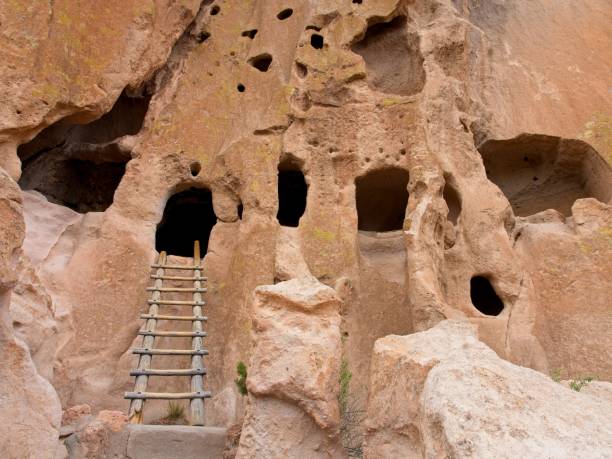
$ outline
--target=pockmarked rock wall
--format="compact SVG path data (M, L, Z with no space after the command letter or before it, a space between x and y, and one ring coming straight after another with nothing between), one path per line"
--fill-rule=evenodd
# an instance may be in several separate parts
M244 455L259 448L266 424L273 416L300 420L293 433L280 421L271 452L301 443L307 452L324 456L359 453L373 402L377 396L372 352L378 339L428 330L445 319L462 319L477 327L477 335L499 358L545 373L560 370L567 379L588 374L610 381L610 278L612 207L610 62L612 9L606 0L573 3L553 1L402 0L322 1L149 0L121 2L3 3L0 7L0 96L0 167L4 208L0 231L0 314L12 365L2 365L12 388L26 377L32 390L48 399L49 412L11 437L56 445L59 409L86 403L94 411L127 409L122 393L134 385L129 375L149 281L149 268L160 246L155 235L171 197L193 188L211 191L213 221L204 262L207 278L207 387L215 396L207 405L207 425L243 425L237 452ZM296 359L294 371L316 368L323 376L315 381L269 372L269 363ZM234 383L237 362L248 364L250 395L241 396ZM300 294L329 296L325 308L310 311ZM13 390L4 403L29 409L28 394ZM313 350L322 336L329 345L312 353L286 354L292 342ZM154 390L183 391L180 381L172 378L152 384ZM166 405L150 403L146 422L163 417ZM170 257L174 263L189 263L184 257ZM193 217L203 227L203 215Z

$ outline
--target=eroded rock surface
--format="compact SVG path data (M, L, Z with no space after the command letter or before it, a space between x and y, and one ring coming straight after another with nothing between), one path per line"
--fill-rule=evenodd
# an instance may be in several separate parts
M314 278L306 277L256 289L253 310L253 330L254 348L249 367L250 375L247 380L249 400L239 448L236 457L327 457L339 453L339 446L333 442L333 436L339 424L339 413L337 405L340 345L340 300L334 290L320 283Z
M608 93L612 8L607 0L572 3L553 1L401 0L359 1L114 0L101 2L3 3L0 7L0 94L4 102L0 109L0 333L15 367L3 366L8 385L31 379L32 385L1 400L30 420L16 435L50 446L57 435L58 407L49 380L65 408L86 403L93 412L127 409L122 393L134 387L128 371L136 365L129 349L141 345L137 335L150 281L149 267L160 250L169 250L173 263L187 264L194 237L201 238L207 282L207 387L215 396L207 405L207 425L228 426L243 421L245 401L234 385L237 362L248 362L250 394L239 454L261 451L283 454L296 445L303 454L340 455L337 428L346 424L337 404L339 367L352 377L349 396L361 405L377 396L370 384L372 350L377 339L423 331L446 319L466 319L478 328L478 336L502 359L546 373L560 369L568 379L588 375L611 379L609 334L611 190L612 100ZM151 380L152 391L185 391L188 384L179 378ZM168 404L154 401L145 408L145 422L163 418ZM29 391L44 395L49 411L30 414ZM189 347L189 340L160 339L160 346ZM175 366L165 356L154 361L161 367ZM405 448L421 449L418 438Z
M371 393L368 403L365 456L370 458L441 457L526 457L609 457L612 452L611 405L609 399L576 392L535 371L514 365L501 359L478 339L473 329L467 322L445 321L428 331L404 337L388 336L377 341L374 349L371 382Z
M0 249L0 348L0 409L2 413L2 422L0 422L0 455L7 458L38 457L53 458L62 448L58 440L61 416L61 406L57 393L48 381L39 374L33 362L28 347L15 335L9 310L11 289L17 283L16 266L25 230L22 212L22 203L19 189L4 170L0 169Z

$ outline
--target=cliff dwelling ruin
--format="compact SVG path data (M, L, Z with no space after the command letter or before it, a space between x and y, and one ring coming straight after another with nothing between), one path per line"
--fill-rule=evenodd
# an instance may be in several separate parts
M225 458L363 459L533 457L612 457L612 314L612 158L610 78L612 4L605 0L550 1L402 0L283 1L191 0L187 1L107 0L103 2L0 2L0 292L0 457L48 459Z

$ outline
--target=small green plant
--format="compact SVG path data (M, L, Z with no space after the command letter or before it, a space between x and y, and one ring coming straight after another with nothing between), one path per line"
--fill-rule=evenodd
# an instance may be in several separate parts
M560 382L562 378L562 374L563 370L562 368L556 368L558 369L554 369L550 372L550 376L553 381L558 383Z
M354 395L350 393L350 384L353 376L349 369L348 362L343 359L340 366L338 402L340 411L341 420L340 431L342 444L349 457L359 458L363 457L363 452L362 448L363 438L362 424L364 411L361 407L363 405Z
M237 365L237 372L238 376L235 380L235 384L236 384L241 395L247 395L248 392L246 384L247 374L247 368L244 362L239 361Z
M339 381L340 389L338 397L340 412L343 413L346 411L348 399L350 382L352 378L352 374L348 368L348 363L346 360L342 360L340 370Z
M167 408L167 412L166 419L176 421L184 418L184 407L180 403L169 401Z
M586 375L588 376L582 376L575 379L570 380L569 385L571 389L577 392L580 392L583 387L587 385L594 380L598 379L597 378L596 376Z

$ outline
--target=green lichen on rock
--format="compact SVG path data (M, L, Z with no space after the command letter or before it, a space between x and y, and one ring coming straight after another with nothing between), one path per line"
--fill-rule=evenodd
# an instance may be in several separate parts
M612 115L603 113L596 113L591 120L585 124L585 129L579 136L579 138L587 142L597 149L610 165L612 165Z

